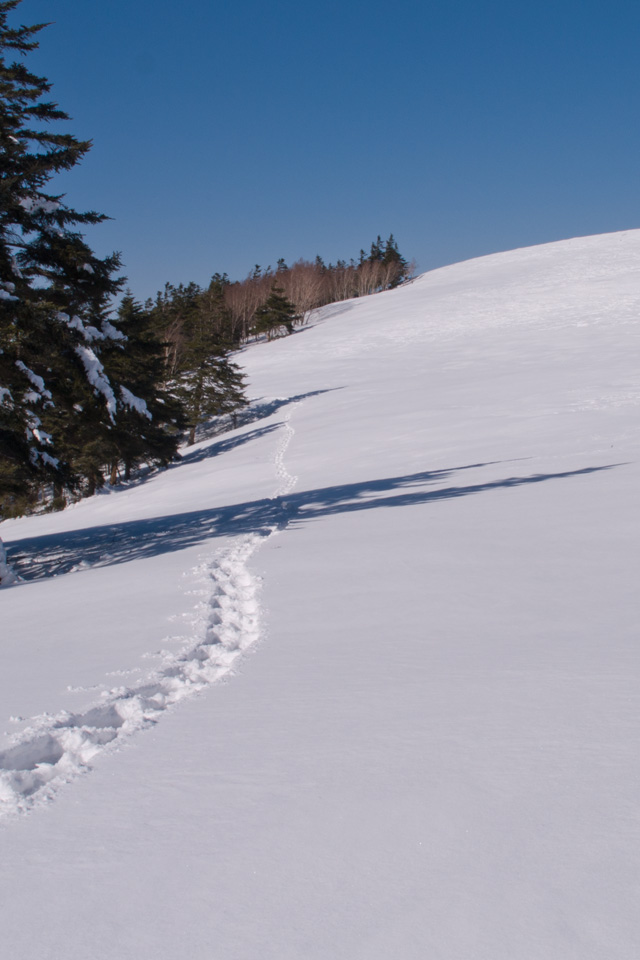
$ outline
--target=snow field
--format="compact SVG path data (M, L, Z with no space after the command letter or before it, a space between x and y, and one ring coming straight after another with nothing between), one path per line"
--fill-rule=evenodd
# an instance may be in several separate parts
M260 583L248 568L249 559L262 543L288 522L287 507L282 497L291 492L297 480L285 467L285 454L295 432L290 424L292 410L288 410L282 424L282 437L275 452L274 463L279 484L274 499L280 520L263 533L253 533L233 538L232 543L192 572L200 588L190 592L203 594L193 618L197 641L178 654L164 653L164 666L137 685L116 687L102 693L101 702L80 713L62 712L52 717L46 715L33 718L14 740L14 745L0 753L0 818L27 812L36 804L52 800L60 787L91 768L98 754L158 721L166 710L231 674L260 636L258 588ZM7 570L7 583L11 582L3 551L1 558Z
M7 815L0 826L3 946L11 960L176 960L327 960L638 960L638 571L640 567L640 389L640 230L519 250L437 270L394 292L326 308L294 336L251 346L241 354L255 403L236 431L202 438L176 467L58 514L5 522L0 531L23 582L1 591L0 702L6 716L35 718L4 746ZM92 774L57 790L83 749ZM199 690L180 710L167 709Z
M181 654L167 657L163 668L138 686L114 688L104 696L102 702L82 713L35 718L21 734L17 743L0 754L0 816L24 812L40 801L50 800L61 785L91 768L96 756L106 747L135 733L156 722L167 709L231 673L240 658L259 637L257 585L247 569L247 561L261 541L256 535L238 538L236 543L200 571L203 590L208 596L199 606L202 636L196 644Z

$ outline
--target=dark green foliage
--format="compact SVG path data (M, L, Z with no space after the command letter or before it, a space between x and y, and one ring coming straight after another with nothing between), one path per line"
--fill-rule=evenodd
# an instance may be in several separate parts
M197 426L208 418L233 412L247 402L244 393L244 377L239 367L229 359L231 346L228 336L230 317L224 294L226 278L215 276L206 292L202 292L193 284L175 291L177 314L180 320L179 347L174 353L177 376L172 384L172 393L181 403L184 422L188 429L187 444L194 443Z
M396 242L392 233L386 242L382 258L382 262L388 269L388 284L389 288L395 288L402 282L407 279L410 274L410 268L406 260L400 253Z
M284 330L291 335L295 323L299 320L299 316L296 312L294 304L285 297L282 288L273 284L265 302L256 310L254 324L254 333L259 334L266 334L268 341L278 335Z
M143 463L165 466L176 456L180 429L184 427L183 410L175 398L161 386L164 379L164 345L157 338L151 328L151 316L127 292L118 311L118 327L127 338L125 348L114 342L109 355L105 357L105 367L120 385L120 391L129 399L129 405L120 414L111 434L110 478L112 483L117 481L119 467L122 466L124 479L129 479L132 469Z
M36 35L44 25L10 28L7 19L20 0L0 3L0 505L3 513L14 510L17 503L35 497L33 486L48 480L69 485L72 474L64 464L59 442L74 405L87 395L94 399L96 422L105 428L114 418L111 385L100 375L99 346L116 331L101 327L106 302L121 286L114 274L120 265L117 254L102 260L94 256L77 229L78 225L100 222L104 217L93 212L79 214L64 204L61 197L44 191L54 174L72 168L88 150L90 144L42 125L68 119L66 114L46 98L51 84L29 72L22 62L7 61L6 52L24 55L37 46Z
M382 262L384 258L384 253L381 238L379 234L375 240L371 245L370 255L367 259L371 262Z
M99 223L106 218L94 212L78 213L65 204L62 197L44 191L56 173L74 167L91 145L56 130L55 124L69 117L46 97L51 84L29 72L23 63L7 61L6 52L24 55L37 46L36 36L44 25L11 27L6 22L21 0L0 3L0 512L4 515L21 511L41 496L44 483L54 490L54 501L63 504L65 488L91 493L122 465L126 476L139 462L166 463L175 455L177 430L182 426L180 407L158 387L164 376L163 347L152 335L147 314L129 298L122 303L121 317L129 333L123 334L110 322L111 302L121 287L119 254L96 258L78 230L82 225Z

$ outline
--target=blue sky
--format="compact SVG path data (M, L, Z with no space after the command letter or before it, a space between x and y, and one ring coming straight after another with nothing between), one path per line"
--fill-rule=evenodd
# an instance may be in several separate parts
M97 253L121 250L131 288L140 299L152 294L167 281L206 283L215 270L240 279L254 266L321 254L327 261L354 256L378 234L394 233L405 256L415 258L421 270L495 251L568 237L640 227L639 3L616 0L429 0L388 3L354 0L295 3L288 0L217 2L198 0L24 0L13 18L28 23L55 21L40 34L40 49L29 57L30 67L54 83L53 96L74 119L64 128L95 145L81 165L55 182L74 207L105 212L114 219L87 234Z

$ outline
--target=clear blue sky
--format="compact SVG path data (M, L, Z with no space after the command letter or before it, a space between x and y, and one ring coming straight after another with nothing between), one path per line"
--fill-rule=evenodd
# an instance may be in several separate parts
M206 282L215 270L243 278L254 264L275 264L277 258L350 258L378 234L394 233L404 254L417 260L420 270L491 252L573 236L640 227L640 1L630 0L428 0L313 2L238 0L23 0L13 19L28 23L52 21L29 65L54 83L53 96L74 119L65 128L95 144L85 161L55 184L77 209L94 208L115 218L87 235L98 253L121 250L132 290L140 299L154 293L166 280Z

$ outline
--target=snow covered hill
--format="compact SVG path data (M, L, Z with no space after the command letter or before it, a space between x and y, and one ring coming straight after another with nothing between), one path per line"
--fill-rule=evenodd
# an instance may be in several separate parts
M309 327L281 341L249 347L241 357L250 377L251 419L231 433L202 440L175 467L123 490L104 493L59 514L3 522L0 533L22 581L0 591L0 719L0 894L3 950L10 960L302 960L636 960L638 953L639 659L640 481L640 230L517 250L436 270L393 292L326 307Z

